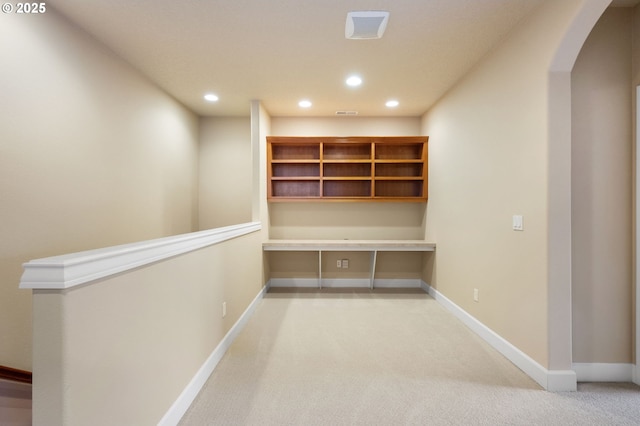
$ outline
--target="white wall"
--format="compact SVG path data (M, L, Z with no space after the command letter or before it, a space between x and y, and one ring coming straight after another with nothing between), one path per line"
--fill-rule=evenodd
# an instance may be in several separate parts
M187 232L197 229L197 117L83 32L58 15L52 8L46 14L29 16L10 14L0 15L0 156L0 319L0 364L31 371L31 293L18 288L23 262L37 258Z
M252 184L253 168L251 150L251 126L249 117L201 117L200 122L199 179L199 226L201 230L251 221L252 207Z
M548 185L550 177L548 116L551 107L548 96L550 65L572 22L583 6L582 1L548 1L524 21L467 76L423 117L423 134L430 135L430 198L427 215L426 238L438 243L432 286L462 308L544 367L550 368L549 333L549 219L547 215L550 207ZM512 215L524 215L524 232L512 231ZM473 288L479 289L479 302L473 302Z
M349 116L345 117L273 117L271 135L278 136L415 136L420 134L420 122L418 117L357 117Z
M583 46L572 73L572 242L573 360L580 363L632 363L632 219L632 106L631 62L632 8L610 8L602 17Z

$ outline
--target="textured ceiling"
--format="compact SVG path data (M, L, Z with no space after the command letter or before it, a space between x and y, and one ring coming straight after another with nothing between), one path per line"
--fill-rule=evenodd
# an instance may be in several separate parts
M48 4L90 33L193 111L201 115L247 116L251 99L259 99L272 116L333 116L337 110L355 110L362 116L417 116L422 114L542 0L247 0L50 0ZM391 12L384 38L377 40L346 40L344 31L347 12L356 10L385 10ZM347 88L343 81L351 73L359 73L365 82L357 89ZM207 90L216 93L221 99L215 104L207 104L202 97ZM302 110L296 104L302 97L313 101L312 109ZM401 105L392 111L383 105L390 98L396 98Z

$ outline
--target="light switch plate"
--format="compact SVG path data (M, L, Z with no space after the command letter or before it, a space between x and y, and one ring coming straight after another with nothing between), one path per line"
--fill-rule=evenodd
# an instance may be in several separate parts
M523 216L521 215L513 215L512 222L512 224L513 230L518 231L523 231Z

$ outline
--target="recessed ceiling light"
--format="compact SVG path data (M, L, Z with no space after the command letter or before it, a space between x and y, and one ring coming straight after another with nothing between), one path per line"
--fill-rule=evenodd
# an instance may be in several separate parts
M398 106L399 104L400 103L396 100L388 100L385 105L388 107L393 108Z
M362 80L359 76L353 75L355 76L351 76L346 80L346 84L353 87L361 85L362 81Z
M303 100L299 101L298 105L303 108L308 108L312 106L312 103L308 100Z
M210 102L215 102L219 100L218 96L212 93L209 93L204 95L204 99Z

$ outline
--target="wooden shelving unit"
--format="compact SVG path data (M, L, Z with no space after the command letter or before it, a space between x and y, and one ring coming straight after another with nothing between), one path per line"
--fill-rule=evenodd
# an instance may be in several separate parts
M404 201L423 202L427 200L428 192L428 137L273 137L267 137L268 200L273 202L278 201L312 200L335 201Z

